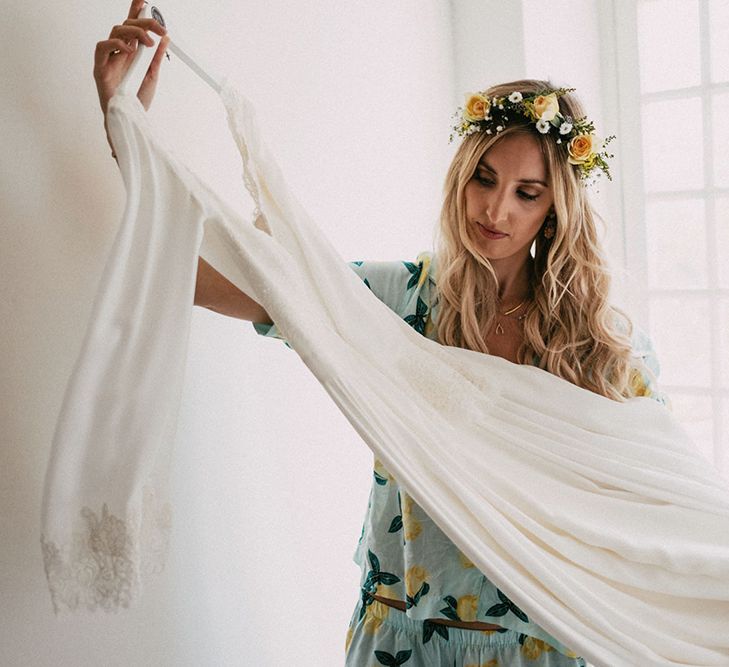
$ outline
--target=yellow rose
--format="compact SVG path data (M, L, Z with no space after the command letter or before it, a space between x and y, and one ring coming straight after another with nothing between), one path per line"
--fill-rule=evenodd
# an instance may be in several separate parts
M474 595L466 595L459 598L457 602L457 616L463 621L467 622L476 620L478 605L478 598Z
M467 96L466 106L464 112L464 117L472 121L478 121L483 120L490 110L490 102L488 98L478 93L474 93Z
M568 154L569 152L568 162L575 165L580 165L591 166L594 160L593 145L593 135L587 134L581 134L574 137L570 142L568 146Z
M422 584L428 579L429 575L428 571L423 567L415 564L408 569L405 575L405 584L407 593L410 597L414 597L421 588Z
M534 110L538 119L542 119L547 121L551 121L559 111L559 106L557 97L555 93L550 93L548 96L541 95L536 97L533 102Z

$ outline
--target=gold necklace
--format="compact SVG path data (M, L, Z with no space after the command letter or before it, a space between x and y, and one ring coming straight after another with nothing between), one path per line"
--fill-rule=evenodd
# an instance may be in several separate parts
M498 313L498 315L507 316L511 313L515 311L519 308L525 303L527 299L524 299L521 303L503 313ZM497 322L495 333L500 335L504 334L504 330L501 324L501 322ZM516 318L519 322L526 317L526 312Z

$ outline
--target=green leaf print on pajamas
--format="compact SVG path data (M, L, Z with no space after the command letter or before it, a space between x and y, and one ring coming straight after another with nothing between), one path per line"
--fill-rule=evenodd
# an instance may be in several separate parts
M404 266L406 267L408 271L412 274L406 286L406 290L409 290L419 285L420 283L423 264L422 262L415 263L406 261L403 261Z
M395 667L401 665L409 660L413 651L411 649L398 651L397 656L393 656L389 653L385 651L375 650L375 655L381 664Z
M404 320L418 332L423 335L425 334L425 328L428 311L428 306L419 296L417 299L416 313L405 317Z
M497 588L497 594L502 604L497 604L488 609L486 613L487 616L502 616L506 614L510 611L525 623L529 623L528 616L506 596Z
M423 628L422 643L427 644L430 640L434 632L440 635L444 639L448 641L449 637L448 626L433 622L427 619L423 621Z
M389 586L402 581L399 577L392 573L381 571L379 558L370 550L368 550L368 558L371 568L366 577L362 585L362 599L363 605L360 611L360 618L365 615L366 609L374 600L368 593L377 593L377 589L379 585Z
M453 595L448 595L443 598L447 606L439 611L445 616L451 620L456 621L464 621L468 622L477 620L478 605L479 599L477 595L464 595L457 599ZM486 616L492 616L501 617L511 612L525 623L529 623L528 616L505 595L497 588L497 594L501 602L489 608L485 613Z

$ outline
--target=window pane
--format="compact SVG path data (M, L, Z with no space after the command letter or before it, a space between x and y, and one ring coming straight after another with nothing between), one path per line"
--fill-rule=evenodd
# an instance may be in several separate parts
M637 9L641 89L645 93L696 85L700 84L699 14L697 0L642 0Z
M644 174L645 187L648 192L694 189L703 188L703 126L701 97L669 100L645 104L642 112L643 134Z
M722 421L721 438L717 448L717 467L729 484L729 399L726 398L722 400Z
M710 309L707 296L688 296L682 297L651 297L649 307L651 336L661 368L661 372L658 381L658 385L682 385L694 387L709 387L711 378L709 352Z
M646 204L646 211L648 267L649 288L708 288L708 278L706 248L706 231L704 199L683 199L670 201L650 202Z
M676 392L671 395L673 414L690 436L697 448L711 463L715 465L715 461L713 441L713 420L711 396L708 392L697 395L683 394Z
M719 187L729 187L729 125L726 121L729 110L729 93L713 94L712 99L713 148L714 156L714 186ZM726 59L729 63L729 45L726 45Z
M717 361L720 365L720 386L724 388L729 388L729 299L723 298L718 301L717 307L720 325L719 340L719 358ZM729 427L729 422L726 426Z
M711 45L710 49L711 67L711 78L713 82L729 81L729 27L729 3L725 0L710 0L710 35Z
M715 204L715 217L717 237L718 272L719 284L720 288L729 288L729 197L726 196L722 197L717 197Z

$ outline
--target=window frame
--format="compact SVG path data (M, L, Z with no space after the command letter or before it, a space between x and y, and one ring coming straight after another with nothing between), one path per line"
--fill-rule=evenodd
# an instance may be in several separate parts
M701 395L711 400L712 430L712 443L704 443L713 454L714 463L729 475L729 436L721 434L729 432L729 409L729 388L721 387L721 335L720 304L729 302L729 289L720 287L719 262L729 260L719 256L718 213L719 198L729 196L729 187L716 187L714 172L714 136L712 98L716 93L729 92L729 82L715 83L711 81L710 5L706 0L697 0L699 15L700 84L651 93L642 93L640 79L638 7L644 0L608 0L600 4L599 18L604 42L602 46L602 71L606 84L606 109L617 121L616 155L619 159L616 201L622 220L624 265L628 275L627 304L650 336L651 329L650 308L654 298L697 295L707 297L709 304L709 345L710 385L702 388L682 385L667 384L659 379L660 388L668 394ZM704 180L701 189L646 192L643 178L645 165L642 153L642 110L645 103L686 97L699 97L702 103ZM648 248L646 221L646 206L649 201L668 201L679 198L695 198L704 200L708 283L706 288L692 289L662 289L649 285L647 268ZM686 354L691 355L690 343L686 344Z

